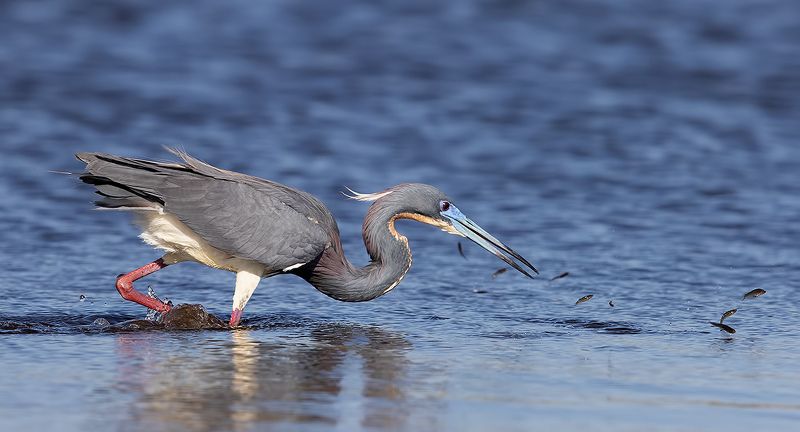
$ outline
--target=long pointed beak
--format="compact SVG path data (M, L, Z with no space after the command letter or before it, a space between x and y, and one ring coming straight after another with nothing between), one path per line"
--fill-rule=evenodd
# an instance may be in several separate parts
M490 234L470 219L461 213L458 209L451 205L450 209L442 214L452 222L453 228L465 237L469 239L496 256L518 271L533 279L533 277L527 271L516 262L502 252L504 252L510 255L538 274L538 270L524 258Z

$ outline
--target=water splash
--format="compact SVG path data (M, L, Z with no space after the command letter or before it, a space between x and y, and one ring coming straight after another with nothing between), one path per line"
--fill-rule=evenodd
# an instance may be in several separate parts
M151 309L148 309L145 319L149 321L160 322L162 318L162 313ZM150 297L167 304L171 307L173 306L171 300L167 299L161 300L157 295L151 285L148 285L147 295Z

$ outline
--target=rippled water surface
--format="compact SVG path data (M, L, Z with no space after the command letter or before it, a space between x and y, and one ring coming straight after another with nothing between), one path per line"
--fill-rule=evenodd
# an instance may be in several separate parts
M797 326L800 273L800 5L794 1L601 1L553 2L225 2L3 2L0 6L0 295L0 430L459 430L795 430L800 428L800 351ZM343 199L344 186L371 192L408 180L438 185L472 218L532 261L543 273L533 282L512 271L490 277L503 263L465 243L466 260L457 253L456 238L411 222L397 223L414 251L414 266L398 289L374 301L358 304L337 303L291 275L263 281L247 308L241 330L181 331L125 327L124 322L145 317L144 309L121 300L113 287L115 276L159 257L140 241L124 214L91 211L92 190L50 170L80 170L73 152L92 150L163 160L163 146L179 146L214 164L283 182L320 196L338 219L346 252L357 264L367 262L359 232L366 205ZM178 303L199 303L224 319L229 312L234 276L193 264L180 264L139 282ZM738 331L731 336L708 324L735 306L739 312L725 321ZM758 286L768 293L742 302L742 294ZM594 298L577 306L574 301L589 293Z

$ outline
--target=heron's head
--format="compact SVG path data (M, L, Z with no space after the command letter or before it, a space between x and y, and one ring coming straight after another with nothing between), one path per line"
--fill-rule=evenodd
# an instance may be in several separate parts
M393 219L411 219L437 227L448 233L467 238L485 249L528 277L532 277L515 259L538 274L536 268L520 255L490 234L462 213L452 200L437 188L426 184L412 183L398 185L379 193L371 194L360 194L350 190L353 195L347 195L351 198L362 201L378 201L374 204L384 208L393 208Z

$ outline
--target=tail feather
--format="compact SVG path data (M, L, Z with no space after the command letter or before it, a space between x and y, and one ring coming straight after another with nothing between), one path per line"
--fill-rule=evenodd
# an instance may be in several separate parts
M159 185L163 184L164 176L160 175L156 165L150 164L145 161L98 153L78 153L76 157L87 164L86 171L78 178L83 182L92 185L97 189L97 193L103 197L95 202L96 206L101 208L122 209L149 209L158 208L164 205L164 201L157 191Z
M159 162L118 156L104 153L86 152L76 154L77 158L87 164L85 171L79 176L80 180L95 187L102 198L94 203L100 208L129 209L162 209L165 203L163 193L166 189L175 189L177 180L188 180L188 176L196 179L200 177L214 178L226 172L190 156L184 151L173 149L167 149L182 159L184 163ZM192 182L183 181L179 183L185 187Z

